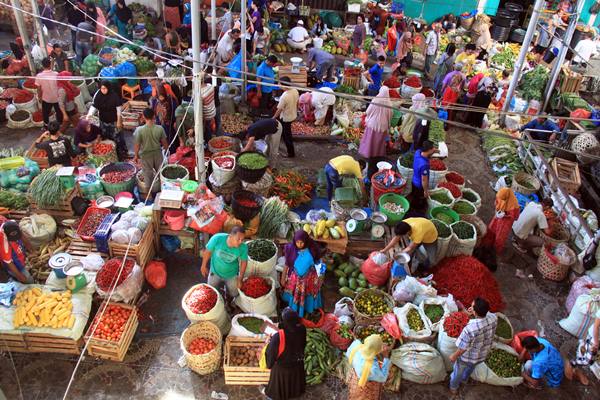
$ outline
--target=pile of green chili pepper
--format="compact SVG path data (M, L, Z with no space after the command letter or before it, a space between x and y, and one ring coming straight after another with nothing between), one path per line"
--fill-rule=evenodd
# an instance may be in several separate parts
M264 262L272 258L275 254L277 250L275 245L270 240L260 239L252 241L248 244L248 254L251 259L258 262Z
M259 334L264 333L260 330L264 322L262 319L255 317L242 317L237 320L240 326L244 327L247 330L255 334Z
M507 320L499 316L498 315L497 323L497 327L495 332L496 336L497 336L503 339L511 339L513 334L512 329L510 325Z
M459 214L465 215L469 215L475 213L476 210L474 206L469 202L465 200L458 200L453 206L453 210Z
M266 157L260 154L256 153L246 153L241 155L240 154L238 161L238 165L244 168L252 170L256 170L264 168L268 166L268 161Z
M451 230L444 222L433 219L432 221L435 226L438 233L438 237L443 238L448 238L451 234Z
M453 224L451 228L454 233L458 238L462 240L473 239L475 236L475 231L474 227L470 224L463 221L460 221Z
M521 364L517 356L500 349L495 348L490 350L488 357L485 362L488 367L498 376L504 378L518 377L521 376Z

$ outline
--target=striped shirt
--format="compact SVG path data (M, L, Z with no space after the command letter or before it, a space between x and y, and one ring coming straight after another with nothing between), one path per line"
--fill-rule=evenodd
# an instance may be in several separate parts
M467 351L460 356L463 362L475 364L482 362L486 359L492 345L497 325L497 317L494 313L488 312L486 317L472 319L465 327L456 341L457 348Z

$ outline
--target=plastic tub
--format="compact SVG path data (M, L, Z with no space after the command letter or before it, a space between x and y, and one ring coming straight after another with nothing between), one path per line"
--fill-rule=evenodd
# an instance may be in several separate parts
M105 191L109 195L114 196L122 192L132 192L135 185L136 179L136 175L137 169L134 164L126 162L118 162L109 164L100 169L99 174L102 185ZM112 183L106 182L102 179L102 175L107 172L118 171L128 171L128 170L133 172L131 178L125 181L117 183Z
M166 210L163 214L163 219L170 229L176 231L181 230L185 227L186 210Z
M388 193L381 196L378 201L379 211L388 217L387 224L391 226L395 225L403 219L405 214L409 209L410 205L407 199L403 196L396 194L392 193ZM403 207L404 211L403 213L393 213L385 209L383 205L387 203L392 203L400 205Z

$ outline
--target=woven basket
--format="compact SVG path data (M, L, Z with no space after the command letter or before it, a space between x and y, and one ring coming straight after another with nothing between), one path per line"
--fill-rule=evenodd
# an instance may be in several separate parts
M356 306L359 300L364 297L369 293L378 295L384 298L385 302L387 303L391 310L395 305L393 298L388 294L380 290L376 289L367 289L357 294L354 300L354 313L355 321L356 325L379 325L383 316L384 315L370 316L362 313Z
M242 185L243 189L247 190L260 195L264 197L267 197L274 182L273 176L269 173L265 173L259 181L255 183L248 183L242 181Z
M471 224L474 226L477 232L477 239L475 247L478 247L481 243L487 232L487 227L482 219L475 215L461 215L461 220L462 220Z
M385 329L380 325L355 325L354 330L353 328L353 333L356 339L358 339L361 331L362 330L369 327L373 327L375 328L381 333L385 332ZM391 351L395 346L396 342L394 339L394 343L392 345L386 344L384 343L382 352Z
M213 323L206 321L194 323L184 330L180 339L180 345L181 349L184 354L188 367L200 375L206 375L215 371L219 368L222 354L222 336L218 327ZM216 343L216 347L211 351L207 353L199 355L195 355L188 352L187 349L191 342L197 338L202 338L209 339Z
M535 177L531 175L524 172L519 172L513 176L512 185L512 190L516 192L520 193L524 195L530 195L540 190L541 185L539 180ZM529 182L533 188L533 189L523 186L520 182Z
M538 259L537 266L538 271L540 272L544 279L558 282L562 281L566 278L570 268L570 265L556 263L548 256L550 255L549 251L548 246L544 246ZM573 259L577 256L569 249L572 253Z
M550 244L554 246L563 243L567 243L570 239L570 232L561 224L556 224L553 228L555 231L556 238L546 235L541 229L539 233L542 238L544 242L544 245Z

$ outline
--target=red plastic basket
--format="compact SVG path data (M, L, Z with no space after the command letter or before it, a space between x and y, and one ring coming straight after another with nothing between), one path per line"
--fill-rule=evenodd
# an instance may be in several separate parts
M90 236L82 235L81 231L87 220L93 213L100 213L103 217L98 224L96 228L100 227L101 223L102 223L104 218L111 213L109 209L107 209L96 207L89 207L86 211L82 219L81 220L77 230L77 234L82 240L91 242L96 241L93 234Z

